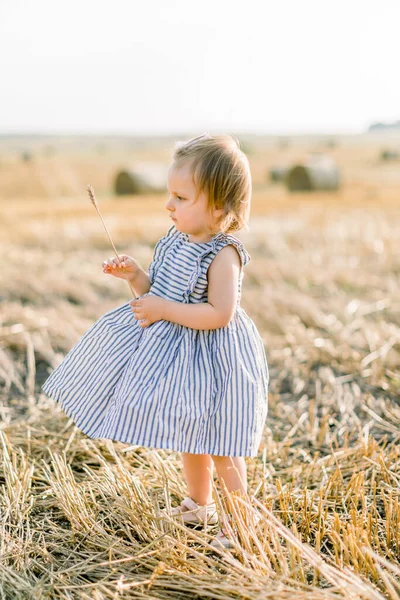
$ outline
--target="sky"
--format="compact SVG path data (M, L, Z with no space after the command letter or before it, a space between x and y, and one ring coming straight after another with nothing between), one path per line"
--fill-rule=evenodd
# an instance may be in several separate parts
M216 132L271 134L320 133L356 133L365 131L371 122L392 122L400 119L399 34L400 0L157 0L69 0L63 3L52 0L0 0L0 134L20 133L69 134L160 134Z

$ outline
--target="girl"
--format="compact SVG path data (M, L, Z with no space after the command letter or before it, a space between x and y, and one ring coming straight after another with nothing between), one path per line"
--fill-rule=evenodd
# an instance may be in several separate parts
M243 269L251 259L241 241L231 233L247 226L252 187L249 163L235 136L206 134L176 145L168 173L169 197L165 205L173 224L155 246L153 258L147 274L133 258L123 254L103 262L104 273L129 280L139 297L111 310L98 319L71 350L42 386L43 391L60 403L79 428L91 438L103 438L155 448L170 449L182 453L184 473L189 494L171 513L181 517L185 523L217 523L218 517L212 495L212 475L214 463L220 481L230 491L247 492L245 456L256 457L267 414L269 373L263 343L254 323L240 305ZM226 527L221 525L212 546L233 547Z

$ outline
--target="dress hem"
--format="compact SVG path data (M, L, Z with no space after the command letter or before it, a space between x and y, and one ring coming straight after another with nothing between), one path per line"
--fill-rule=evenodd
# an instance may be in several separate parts
M211 454L210 452L204 451L194 451L181 446L175 447L173 443L161 442L157 445L151 445L148 440L131 441L126 438L107 437L88 433L81 424L82 422L74 413L69 407L65 405L60 388L54 388L45 384L41 388L46 394L59 404L65 413L83 433L92 439L109 439L113 441L147 448L156 449L168 450L176 452L195 454ZM256 458L259 454L258 450L256 453L250 451L250 453L247 452L238 454L239 453L219 454L213 451L212 455L217 456L246 457L251 458Z

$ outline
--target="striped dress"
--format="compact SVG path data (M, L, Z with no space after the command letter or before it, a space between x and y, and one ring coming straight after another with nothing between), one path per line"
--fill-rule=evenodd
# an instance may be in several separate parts
M105 438L141 446L199 454L234 456L257 456L267 414L269 373L263 343L255 324L240 305L243 274L243 268L251 259L239 238L219 232L207 243L190 243L188 234L178 231L173 225L157 243L149 270L151 287L145 295L155 295L178 302L187 303L207 302L207 269L218 251L228 244L233 244L238 250L241 260L237 306L233 317L228 325L217 329L199 330L161 319L142 329L133 313L129 301L107 312L96 321L72 348L42 386L42 390L61 405L65 412L85 434L92 438Z

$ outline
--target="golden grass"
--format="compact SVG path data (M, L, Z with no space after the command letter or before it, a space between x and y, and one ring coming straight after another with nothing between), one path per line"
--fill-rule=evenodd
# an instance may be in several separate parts
M240 235L253 259L246 268L242 304L259 329L265 342L270 371L269 413L258 458L247 458L249 497L223 493L215 477L213 491L220 515L231 510L236 552L212 551L209 544L218 528L194 530L176 521L160 519L162 509L177 504L187 492L179 453L87 438L39 386L94 320L109 309L127 300L126 284L102 273L101 263L110 253L109 241L82 189L82 198L53 200L37 197L0 203L2 309L0 328L1 417L0 520L0 598L178 598L371 599L400 597L400 340L399 235L398 186L371 172L375 148L334 148L347 170L348 180L338 194L287 194L281 185L261 184L262 160L272 162L275 150L268 148L252 159L257 173L250 231ZM146 269L156 240L169 227L161 196L119 199L103 196L100 207L119 252L131 253ZM255 509L263 516L256 526L251 519Z

